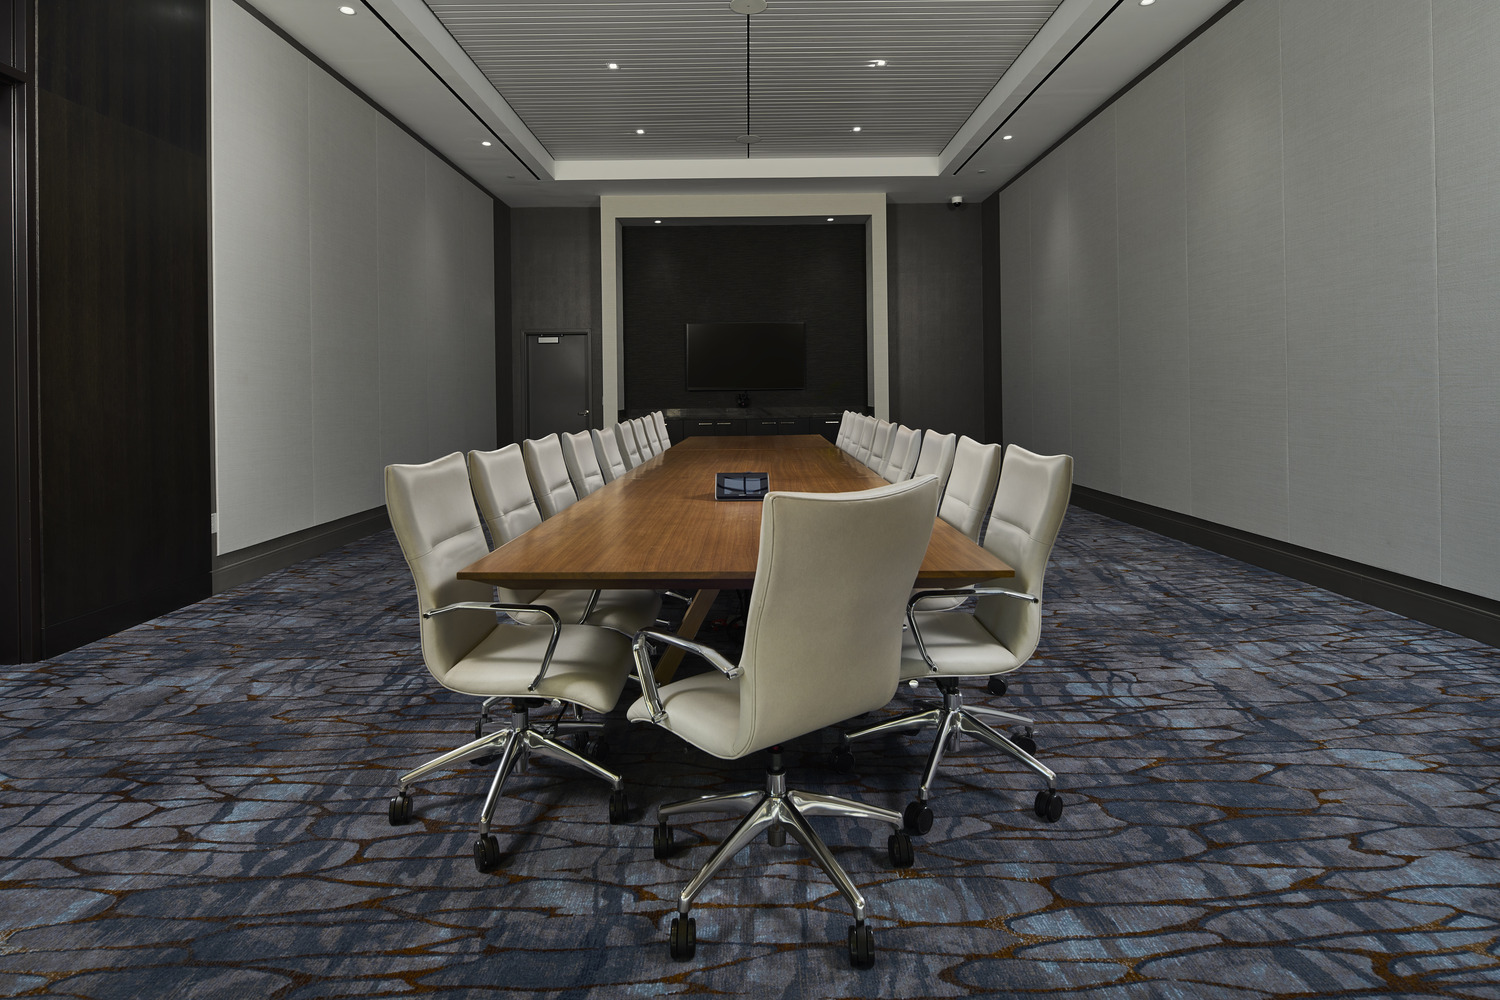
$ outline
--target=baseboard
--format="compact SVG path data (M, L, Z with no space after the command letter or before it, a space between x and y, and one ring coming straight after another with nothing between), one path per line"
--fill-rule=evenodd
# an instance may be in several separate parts
M1089 488L1074 485L1071 501L1079 507L1175 538L1492 645L1500 646L1500 602L1190 516Z
M212 592L216 594L251 581L337 547L390 527L386 507L382 506L215 557L212 572Z

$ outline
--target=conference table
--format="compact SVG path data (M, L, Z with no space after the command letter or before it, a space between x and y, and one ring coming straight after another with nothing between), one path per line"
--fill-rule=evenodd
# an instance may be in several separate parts
M696 591L678 634L693 639L721 589L750 589L756 574L762 504L754 501L722 501L714 498L717 473L767 472L770 490L827 493L851 492L886 485L885 479L820 435L693 437L679 442L460 571L459 578L517 589L664 589ZM914 586L933 590L1015 575L1008 565L939 518ZM674 648L665 651L656 668L657 680L670 680L683 652Z

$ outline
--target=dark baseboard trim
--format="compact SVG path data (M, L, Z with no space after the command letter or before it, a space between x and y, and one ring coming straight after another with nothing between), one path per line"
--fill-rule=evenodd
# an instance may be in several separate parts
M248 582L306 559L390 527L386 507L382 506L215 557L213 561L212 592L216 594Z
M1073 487L1072 502L1082 508L1172 537L1474 639L1500 647L1500 602L1190 516L1077 485Z
M76 617L59 623L46 625L40 631L40 659L49 659L171 612L209 596L206 587L200 585L178 585L168 589L137 596L128 601Z

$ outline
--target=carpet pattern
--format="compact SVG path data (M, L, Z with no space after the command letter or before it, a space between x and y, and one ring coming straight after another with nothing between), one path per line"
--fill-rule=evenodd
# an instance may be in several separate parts
M627 778L635 819L610 826L606 785L542 761L512 781L494 827L506 856L496 873L476 873L469 853L488 771L472 767L418 784L414 823L393 829L384 814L395 774L469 738L476 703L439 689L419 661L412 584L391 534L383 533L42 664L6 668L0 686L0 995L104 998L525 997L951 997L994 995L1108 998L1456 997L1500 1000L1500 651L1073 507L1052 557L1042 647L999 699L970 684L965 698L1037 716L1038 755L1055 769L1068 807L1055 825L1031 814L1037 780L972 743L949 757L933 799L937 820L908 871L885 866L885 829L825 818L813 821L868 898L877 952L873 970L851 970L845 949L848 907L797 845L752 844L699 897L697 958L673 963L664 937L678 891L734 820L694 817L676 827L687 848L666 862L652 859L650 808L660 801L763 784L762 759L727 766L655 730L611 716L605 762ZM927 740L895 737L862 743L854 776L831 768L831 731L789 747L790 784L902 808L919 780ZM925 694L902 689L890 713ZM732 621L710 636L732 648Z

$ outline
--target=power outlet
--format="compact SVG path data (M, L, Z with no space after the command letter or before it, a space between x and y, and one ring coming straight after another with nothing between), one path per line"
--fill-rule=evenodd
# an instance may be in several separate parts
M219 527L219 517L217 512L212 512L210 520L210 530L211 534L217 534Z

